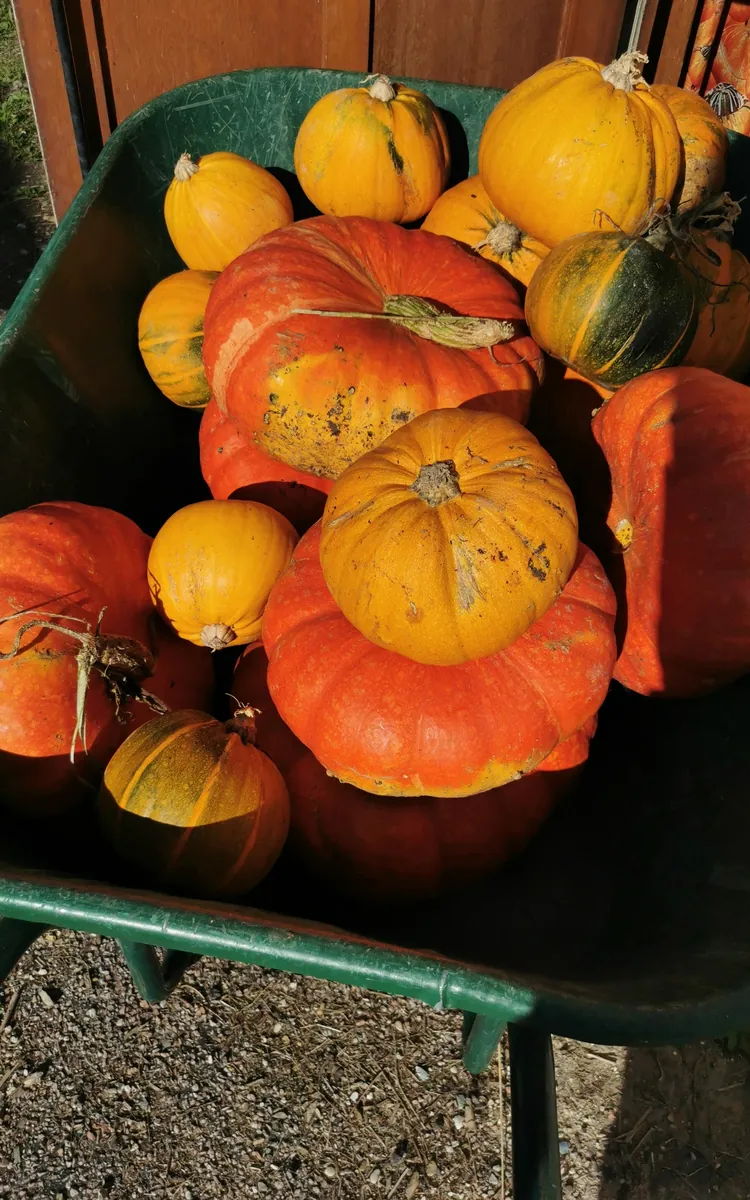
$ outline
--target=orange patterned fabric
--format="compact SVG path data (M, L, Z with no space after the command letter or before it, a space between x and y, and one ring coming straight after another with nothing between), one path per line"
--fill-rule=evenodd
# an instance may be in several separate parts
M703 94L726 127L750 136L750 3L731 0L704 0L685 82L685 88Z

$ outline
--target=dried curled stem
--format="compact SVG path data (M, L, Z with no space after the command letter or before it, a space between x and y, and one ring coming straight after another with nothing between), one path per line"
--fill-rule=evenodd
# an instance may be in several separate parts
M642 76L641 69L648 61L648 55L638 51L627 51L618 58L603 68L601 72L602 78L616 88L627 92L631 91L637 86L644 83Z
M77 654L76 720L70 750L70 761L74 762L77 743L79 739L86 753L86 701L92 673L97 672L104 681L106 692L114 706L116 720L122 721L121 708L132 700L143 702L159 714L169 711L162 701L141 686L143 681L153 674L156 662L150 650L137 640L116 635L107 635L100 632L105 609L101 609L94 629L83 618L69 617L37 610L26 610L0 617L0 624L27 616L34 618L25 621L17 631L10 650L0 654L0 662L12 659L20 652L22 639L31 629L38 628L66 635L79 643ZM85 626L85 630L71 628L66 621Z

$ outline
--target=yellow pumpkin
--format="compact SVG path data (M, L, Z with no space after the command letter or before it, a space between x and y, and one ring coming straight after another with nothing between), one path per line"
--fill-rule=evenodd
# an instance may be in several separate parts
M148 560L148 580L153 603L179 636L215 651L231 644L244 645L259 639L263 612L271 587L288 563L299 536L286 518L262 503L231 499L203 501L183 508L170 517L154 538Z
M193 162L189 154L182 154L175 167L174 176L165 196L164 212L167 229L177 252L189 268L220 272L235 258L267 232L292 223L294 218L291 200L281 183L265 169L237 154L221 151L208 154Z
M550 248L575 235L600 228L635 234L655 207L670 202L679 178L682 150L678 128L668 106L650 91L639 73L646 56L631 51L606 67L584 58L571 57L551 63L512 89L498 104L485 125L479 148L479 172L490 198L507 220Z
M548 252L548 248L527 235L506 219L493 205L482 184L480 177L476 175L450 188L440 196L423 222L422 229L437 234L451 237L469 246L486 258L496 263L523 286L527 286L535 270Z
M295 169L304 192L322 214L334 216L360 216L403 223L417 220L427 213L445 186L450 163L448 140L441 117L429 98L421 92L380 76L360 87L339 89L322 97L307 114L299 130L294 151Z
M180 406L191 408L205 408L210 397L202 361L203 323L208 296L219 272L186 270L172 275L156 284L146 297L139 316L138 329L139 348L149 375L165 396Z
M733 249L725 237L696 233L691 247L682 261L696 282L700 303L697 329L683 365L704 367L735 380L742 381L750 368L750 263L740 250Z
M108 762L98 802L100 827L118 855L141 873L148 884L193 895L221 898L245 894L268 873L281 852L289 827L289 799L284 780L273 762L255 746L254 709L241 709L225 724L200 711L184 710L160 716L131 733Z
M683 145L683 162L675 196L675 206L680 213L697 208L707 199L722 190L725 178L728 137L726 129L707 101L696 93L673 85L661 84L652 86L652 94L667 104L674 117Z
M449 666L492 655L509 646L550 608L568 580L579 547L574 499L553 462L528 429L500 414L461 409L441 409L426 413L394 432L379 446L346 469L333 486L323 515L320 560L326 584L345 617L371 642L423 664Z

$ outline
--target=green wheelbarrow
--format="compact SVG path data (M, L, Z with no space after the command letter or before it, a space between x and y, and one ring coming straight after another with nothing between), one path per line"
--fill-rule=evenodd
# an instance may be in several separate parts
M680 1043L729 1033L750 1023L750 684L742 680L714 697L688 702L650 702L612 687L579 788L556 812L528 851L505 871L457 895L388 913L356 909L282 867L252 895L253 908L193 902L121 886L116 866L76 838L77 856L17 830L0 832L0 976L4 976L38 935L51 925L117 938L141 993L149 1001L163 1000L189 966L204 954L291 971L421 1000L435 1008L464 1011L464 1065L475 1073L486 1067L506 1026L510 1044L515 1200L554 1200L561 1195L551 1034L610 1044ZM360 81L353 74L276 68L216 76L175 90L141 108L116 130L0 330L0 512L47 500L72 499L119 508L152 533L174 508L206 494L197 465L197 416L166 403L144 371L136 344L137 313L148 289L180 265L163 227L162 198L179 153L231 149L275 169L296 196L291 171L295 134L310 105L327 91ZM453 145L455 180L475 171L479 133L501 92L415 80L445 113ZM728 187L738 198L750 194L750 142L732 134ZM736 234L739 246L750 250L750 227L741 220Z

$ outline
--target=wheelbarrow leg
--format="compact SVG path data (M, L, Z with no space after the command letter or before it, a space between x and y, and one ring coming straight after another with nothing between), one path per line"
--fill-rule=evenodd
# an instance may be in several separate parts
M47 925L24 921L14 918L0 918L0 981L4 980L25 952L38 937L48 929Z
M508 1030L509 1052L510 1059L514 1200L561 1200L562 1190L560 1169L554 1062L550 1035L537 1030L510 1023Z
M463 1060L466 1070L473 1074L480 1074L490 1064L506 1026L506 1021L473 1013L465 1012L463 1016Z
M141 998L152 1004L165 1000L182 978L187 969L199 960L199 956L182 951L170 950L165 951L161 963L154 946L122 939L119 944Z

